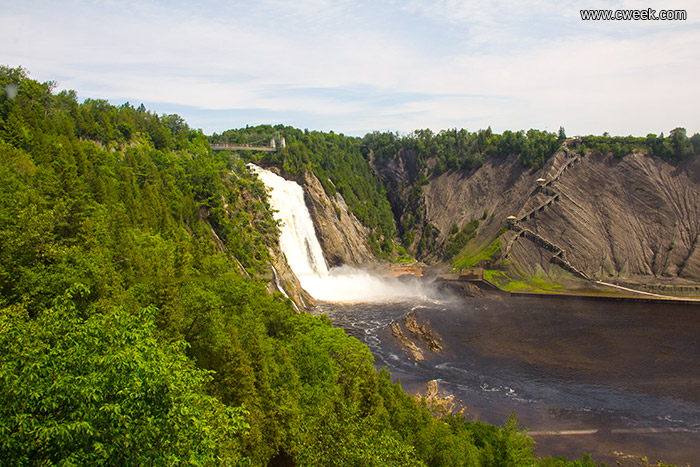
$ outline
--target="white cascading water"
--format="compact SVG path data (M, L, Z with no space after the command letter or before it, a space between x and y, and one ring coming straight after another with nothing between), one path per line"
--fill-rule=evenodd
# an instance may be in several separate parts
M393 278L380 277L350 266L343 266L329 270L324 258L322 249L318 241L310 214L304 201L304 192L300 185L250 163L249 168L254 171L269 190L270 203L275 212L275 218L281 222L280 247L287 259L288 264L297 276L303 288L315 298L320 300L342 302L368 302L422 296L422 289L415 284L410 285Z

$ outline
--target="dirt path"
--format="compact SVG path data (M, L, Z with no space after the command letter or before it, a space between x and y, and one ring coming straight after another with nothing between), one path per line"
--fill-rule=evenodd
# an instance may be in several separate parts
M633 289L602 281L596 281L596 283L602 285L611 287L638 294L671 300L696 301L700 302L700 300L696 299L688 298L683 298L646 292Z

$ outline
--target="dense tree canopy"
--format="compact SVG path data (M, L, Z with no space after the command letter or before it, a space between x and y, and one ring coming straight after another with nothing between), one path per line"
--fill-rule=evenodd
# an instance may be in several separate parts
M490 127L485 130L470 132L464 129L443 130L435 134L431 129L417 130L410 134L403 136L393 133L384 133L376 132L366 135L362 141L373 150L376 158L381 161L392 159L401 151L416 151L421 167L428 167L428 159L433 159L434 163L431 173L438 174L448 170L468 170L480 166L490 157L504 158L510 155L515 155L525 167L539 168L557 150L561 143L557 134L532 129L518 132L506 131L501 134L493 133Z
M262 185L236 157L213 154L206 138L175 115L158 116L141 106L114 106L100 99L78 103L74 92L53 93L54 84L32 81L23 69L2 67L0 76L0 458L16 465L264 465L285 461L294 465L391 465L468 466L533 465L531 442L511 419L503 428L470 422L458 415L438 420L382 372L375 371L370 350L324 319L296 313L287 299L267 292L265 280L270 248L275 248L278 232ZM387 239L393 235L382 211L368 208L382 192L372 177L359 181L368 170L351 138L287 130L290 149L275 160L292 173L298 160L327 178L349 200L357 196L356 212L367 209L366 217Z
M598 136L586 136L581 138L581 151L590 150L602 153L612 153L615 157L620 158L632 153L642 153L656 156L668 160L681 160L694 155L700 155L700 134L696 133L689 138L686 133L686 129L678 127L672 130L667 138L662 132L660 135L650 134L645 137L638 137L628 136L624 137Z
M410 134L402 136L396 133L386 132L376 132L366 135L363 140L366 146L372 149L376 158L382 162L395 158L400 151L416 151L421 168L427 168L429 158L435 163L430 173L439 174L446 170L468 170L481 165L490 157L503 158L511 155L516 156L523 166L538 169L556 152L567 138L564 127L560 127L558 134L533 129L515 132L507 130L501 134L493 133L490 128L471 132L464 129L443 130L435 134L431 129L417 130ZM580 150L590 149L598 152L612 153L618 158L636 151L668 159L681 159L694 154L700 154L700 134L696 133L689 139L684 128L674 128L669 136L649 134L645 137L586 136L574 139L581 141Z
M71 299L72 292L88 293L87 289L75 287L51 308L40 311L34 319L29 319L22 305L6 308L0 316L0 401L0 449L6 461L12 460L14 465L43 465L57 463L72 465L94 465L106 462L111 465L146 465L154 459L163 464L185 460L194 465L213 465L220 457L241 458L228 450L235 436L246 432L245 412L239 408L230 408L205 392L205 384L210 378L206 372L195 367L185 354L182 342L159 343L154 325L154 308L147 308L136 314L117 307L82 319Z

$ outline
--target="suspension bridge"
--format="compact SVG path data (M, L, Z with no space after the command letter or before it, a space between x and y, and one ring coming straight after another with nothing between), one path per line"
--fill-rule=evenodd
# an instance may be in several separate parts
M276 138L271 138L268 146L262 146L258 144L263 140L260 140L251 144L210 144L212 150L217 151L240 151L238 150L255 151L274 152L278 150L278 146L276 142ZM279 147L284 148L286 145L285 138L281 137L279 140Z

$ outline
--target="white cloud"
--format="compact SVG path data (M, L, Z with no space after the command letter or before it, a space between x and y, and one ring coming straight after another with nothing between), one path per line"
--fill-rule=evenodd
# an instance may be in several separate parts
M62 88L75 88L81 96L166 105L169 110L183 105L183 116L192 109L233 109L238 119L247 112L307 126L300 118L327 123L326 128L355 133L390 128L408 132L414 128L493 127L500 130L565 125L570 133L610 132L643 134L685 124L691 131L700 131L700 118L693 103L700 97L695 83L700 76L700 14L688 0L674 7L689 9L688 22L581 22L578 3L542 0L525 4L507 0L488 3L466 0L410 1L310 0L241 1L224 3L73 1L58 5L44 0L4 7L0 22L0 43L7 44L3 59L7 65L25 65L37 80L58 79ZM590 0L586 8L647 8L641 1L630 0L614 3ZM223 116L218 127L202 117L207 133L250 122L229 122Z

